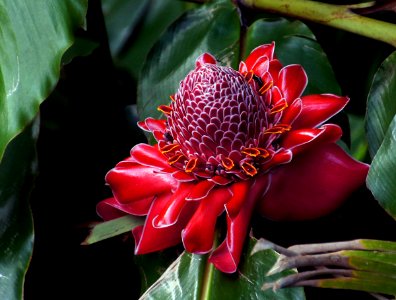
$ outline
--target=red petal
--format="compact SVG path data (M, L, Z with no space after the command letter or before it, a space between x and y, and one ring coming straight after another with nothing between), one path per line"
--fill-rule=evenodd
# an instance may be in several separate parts
M213 188L214 187L216 186L216 183L207 180L203 180L199 182L193 187L190 193L187 197L187 200L200 200L206 197Z
M195 177L191 174L187 174L186 172L178 170L173 173L172 172L172 177L179 181L183 182L187 182L195 180Z
M114 198L109 198L102 201L98 203L96 208L97 214L105 220L113 219L129 214L138 216L142 216L147 215L153 200L153 197L149 197L144 199L136 201L132 203L126 204L125 205L121 204Z
M293 124L293 128L294 128L294 124L293 123L300 114L302 110L302 102L300 98L296 98L289 107L284 110L282 117L280 121L281 123L286 124Z
M163 209L158 215L154 217L153 222L153 227L167 227L176 223L182 210L186 203L186 197L190 192L194 185L191 183L183 183L185 184L180 184L179 188L176 190L165 204Z
M199 206L186 227L182 233L182 238L185 249L190 252L200 254L209 252L212 248L216 222L217 218L224 210L224 206L231 197L230 191L225 187L218 187L216 190L212 190L210 194L199 202Z
M315 148L297 157L289 164L283 166L273 171L270 189L259 204L259 209L262 214L267 217L274 220L303 220L316 218L328 214L339 206L349 195L353 191L364 183L368 170L369 166L353 159L338 146L336 144L330 143Z
M307 129L302 129L296 130L286 133L284 137L281 142L281 146L288 149L292 150L294 156L295 155L319 144L326 143L333 143L340 139L342 135L342 131L340 127L336 125L332 124L326 124L319 128Z
M248 180L244 181L240 181L235 183L230 186L231 191L233 195L231 199L226 205L227 214L232 218L236 217L244 203L253 182L252 180Z
M166 120L160 120L149 117L150 118L146 118L145 121L141 122L138 122L139 127L144 130L153 132L154 131L159 131L163 133L165 131L166 127Z
M322 95L314 95L304 96L301 98L302 102L302 110L299 116L293 124L294 129L303 128L316 127L323 123L343 109L349 101L349 97L342 97L334 95L328 94L324 94Z
M285 99L287 100L288 104L290 104L297 98L301 96L307 84L308 80L307 76L302 66L298 65L288 65L280 71L277 84L283 93Z
M252 68L253 71L255 75L260 77L260 78L268 71L269 65L269 60L267 56L262 56L257 59Z
M101 201L97 204L96 209L98 215L105 221L110 220L121 217L126 215L126 213L118 209L113 207L115 205L119 203L113 198L108 198L106 199Z
M122 204L133 202L164 193L169 191L179 183L169 174L165 173L157 173L155 168L139 165L132 162L123 161L107 173L105 180L110 186L113 192L114 197Z
M141 164L147 166L158 168L163 170L167 170L174 169L169 166L166 158L159 150L157 145L153 146L146 144L141 143L134 146L131 151L131 157Z
M270 73L272 77L274 82L273 83L275 87L278 83L278 75L283 66L282 65L279 60L275 59L274 59L270 61L269 66L269 73Z
M216 175L209 179L208 180L213 182L217 184L218 185L226 185L232 182L233 180L229 178L225 178L225 177L218 175Z
M170 194L165 195L155 199L151 207L147 218L144 225L137 227L132 230L135 240L135 254L143 254L160 250L173 246L181 242L181 231L191 217L196 208L196 204L194 202L190 202L185 205L176 223L170 227L157 228L153 226L153 218L159 214L169 200Z
M280 149L275 153L271 159L261 166L261 170L264 171L276 166L285 164L290 162L291 161L293 156L292 151L291 151L288 149Z
M216 64L216 58L210 54L208 53L204 53L197 58L195 63L196 67L197 69L205 64Z
M239 65L239 72L242 74L244 74L248 72L248 70L246 65L242 60Z
M245 62L246 65L248 70L252 70L255 64L259 58L264 56L268 57L269 60L272 60L274 55L275 44L274 42L272 43L259 46L252 50L252 51L246 59Z
M234 218L227 215L227 235L224 241L210 256L209 261L214 264L216 268L225 273L232 273L236 271L239 263L240 257L250 221L253 209L259 199L261 199L266 192L270 183L269 176L265 175L256 179L250 190L246 195L246 200L239 213Z

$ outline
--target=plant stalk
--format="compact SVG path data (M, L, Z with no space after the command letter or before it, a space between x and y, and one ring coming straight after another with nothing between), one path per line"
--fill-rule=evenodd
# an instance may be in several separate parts
M364 7L361 5L336 5L307 0L240 0L241 4L254 9L259 9L292 17L315 22L336 28L384 42L396 47L396 24L393 24L359 15L351 11L352 8L359 8ZM364 6L371 5L374 3L365 3Z

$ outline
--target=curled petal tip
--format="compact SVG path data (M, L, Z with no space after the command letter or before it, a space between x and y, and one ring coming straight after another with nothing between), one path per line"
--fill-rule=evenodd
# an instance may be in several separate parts
M216 64L217 62L215 57L208 53L203 53L205 54L200 55L197 59L195 63L196 68L200 68L201 67L205 64Z

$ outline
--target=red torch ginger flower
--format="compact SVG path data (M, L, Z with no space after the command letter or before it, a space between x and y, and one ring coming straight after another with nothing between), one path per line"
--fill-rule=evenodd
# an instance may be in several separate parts
M107 174L106 179L115 196L98 203L97 211L105 219L110 219L126 214L147 216L145 224L133 230L136 245L135 254L142 254L163 249L183 242L186 251L199 254L211 252L209 260L221 271L231 273L236 271L252 213L255 209L266 217L276 220L300 220L316 218L331 212L341 204L350 193L364 182L369 166L353 159L334 143L342 136L342 129L335 124L322 124L345 107L349 98L327 94L301 96L307 84L307 75L300 65L283 66L274 56L274 43L255 48L236 71L229 67L217 65L215 58L206 52L197 59L196 66L181 83L169 106L163 104L158 108L165 114L166 120L148 118L139 124L142 129L152 132L158 143L153 146L138 143L131 151L130 157L121 162ZM226 213L227 233L224 241L214 250L213 243L217 218Z

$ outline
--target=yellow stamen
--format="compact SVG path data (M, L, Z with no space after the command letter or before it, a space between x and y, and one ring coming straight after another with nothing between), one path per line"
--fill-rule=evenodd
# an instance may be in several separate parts
M172 102L176 102L175 101L174 95L170 95L170 98Z
M245 74L244 75L247 82L250 83L254 76L254 72L251 70L249 71Z
M233 160L228 157L227 157L223 159L222 160L222 164L224 168L228 171L232 169L233 168L235 164L234 164Z
M291 130L291 126L287 124L277 124L271 128L266 129L264 132L264 134L281 134L283 133Z
M256 148L260 151L260 155L259 156L263 158L266 158L270 155L268 150L267 150L263 148Z
M258 172L256 168L251 164L247 162L243 162L241 166L243 170L244 170L247 175L252 176L256 175Z
M166 154L164 153L168 153L181 147L180 146L179 144L169 144L165 146L160 149L161 153Z
M170 115L171 111L172 113L172 108L170 106L164 105L159 105L157 109L161 112L165 114L166 115Z
M171 165L177 162L181 159L184 158L184 155L180 154L177 154L173 156L168 159L168 163Z
M287 101L283 98L278 102L278 103L271 108L270 114L272 114L277 113L282 111L288 107Z
M245 148L240 152L247 155L248 156L255 157L259 155L260 155L260 150L257 148Z
M193 171L195 168L197 164L198 159L197 158L194 158L190 159L187 163L185 168L185 172L189 173Z
M263 86L259 89L259 93L262 95L266 93L273 85L273 81L271 81L273 80L269 81L263 84Z

